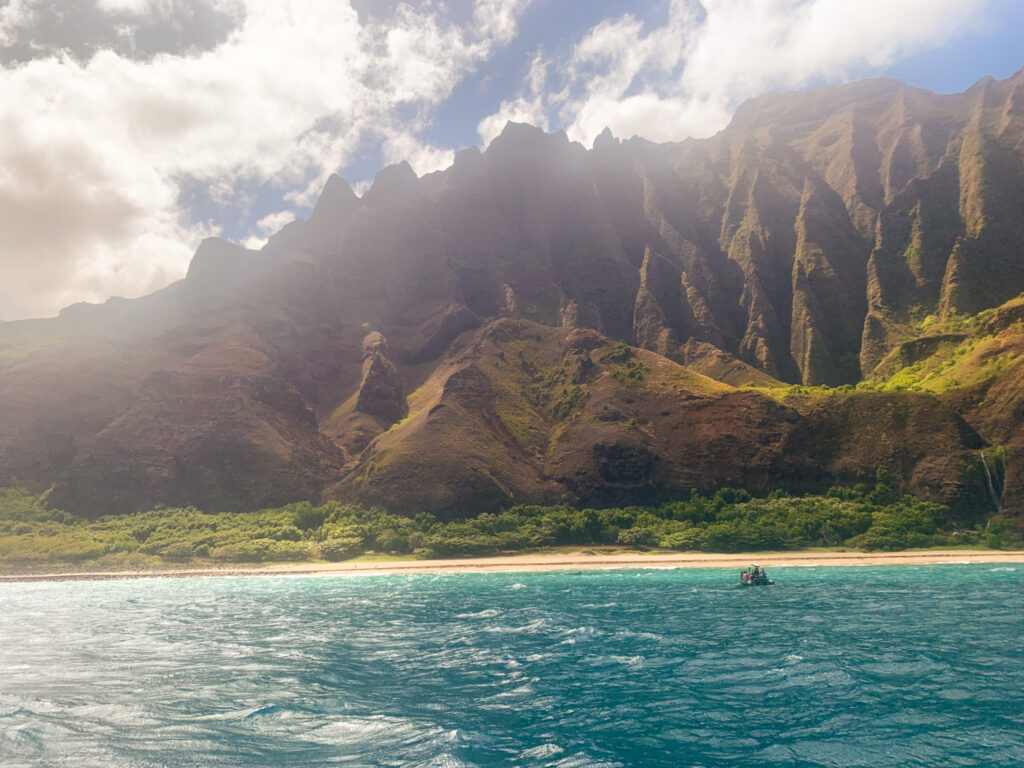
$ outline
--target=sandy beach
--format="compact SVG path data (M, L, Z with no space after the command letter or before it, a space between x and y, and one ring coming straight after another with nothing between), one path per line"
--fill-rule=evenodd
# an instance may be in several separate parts
M262 565L114 571L79 571L1 574L0 582L16 582L141 578L289 575L337 575L352 576L426 573L463 573L660 567L665 568L740 568L756 563L766 568L828 566L968 564L973 563L1024 563L1024 551L976 550L939 550L880 553L847 552L719 553L645 553L629 550L611 553L582 550L573 552L539 553L496 557L428 560L360 561L333 563L291 563Z

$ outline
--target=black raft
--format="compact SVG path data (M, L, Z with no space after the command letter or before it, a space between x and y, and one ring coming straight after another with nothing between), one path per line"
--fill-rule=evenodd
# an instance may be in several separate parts
M757 565L752 565L751 567L740 572L740 586L765 586L774 584L774 581L768 578L765 571Z

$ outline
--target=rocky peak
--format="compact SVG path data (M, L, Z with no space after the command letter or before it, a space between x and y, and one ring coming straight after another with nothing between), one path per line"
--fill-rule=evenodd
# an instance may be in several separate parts
M269 262L268 258L259 252L250 250L221 238L213 237L202 240L192 259L186 277L186 283L191 289L220 291L236 286L240 283L257 276Z
M404 161L388 166L378 173L371 188L364 194L363 201L366 205L383 206L401 204L410 201L415 192L418 180L417 176L408 162Z
M499 136L495 138L487 148L486 154L492 158L505 159L521 162L525 159L533 163L539 157L545 156L551 147L560 142L558 133L549 134L540 128L529 124L509 121L504 128ZM564 143L568 143L564 133L560 133Z
M239 245L218 237L210 237L202 240L191 260L187 274L186 279L200 279L209 272L219 269L221 265L242 258L246 249Z
M348 220L360 205L360 201L346 180L337 174L332 174L328 179L314 208L308 220L310 224L316 226L331 221Z
M831 116L852 106L876 108L887 104L901 92L912 88L899 80L881 77L807 91L795 91L767 94L747 100L736 109L727 131L748 130L763 126L781 129L817 124Z
M460 151L455 155L451 172L453 178L459 180L469 180L482 166L482 154L477 147L470 147Z
M356 410L379 419L389 426L405 417L409 411L401 377L396 367L389 357L389 347L386 339L381 333L374 331L365 336L362 345L362 356L363 360L362 375L357 397Z
M391 353L387 340L379 331L372 331L365 336L361 346L362 350L362 359L364 360L375 355L381 355L385 357L389 357Z
M596 151L600 151L610 149L619 146L620 142L613 135L609 127L606 126L600 134L594 139L592 147Z

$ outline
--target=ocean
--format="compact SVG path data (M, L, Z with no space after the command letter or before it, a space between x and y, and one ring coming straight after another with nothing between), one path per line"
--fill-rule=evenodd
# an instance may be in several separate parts
M631 569L575 572L198 578L0 584L0 766L192 767L197 766L751 766L1024 766L1024 567L985 565L772 568L772 587L740 588L736 569Z

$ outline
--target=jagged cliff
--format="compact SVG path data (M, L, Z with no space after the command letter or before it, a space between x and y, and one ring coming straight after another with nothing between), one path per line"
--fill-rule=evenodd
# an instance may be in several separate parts
M516 501L622 502L726 485L812 489L869 479L884 467L907 489L947 501L968 514L984 501L977 451L1016 432L1018 413L981 415L970 395L851 392L784 394L786 384L837 386L882 379L938 345L922 328L996 307L1024 291L1024 72L1003 82L984 80L962 95L940 96L887 79L758 98L740 107L728 129L709 139L659 145L601 134L591 150L528 126L510 124L485 152L464 150L448 170L418 178L406 163L385 169L362 198L333 176L308 220L290 223L258 253L217 239L200 245L186 279L143 299L70 307L57 319L0 324L0 481L55 488L55 499L69 509L97 515L166 503L233 509L325 496L463 515ZM1021 470L1011 449L1006 488L1021 486Z

